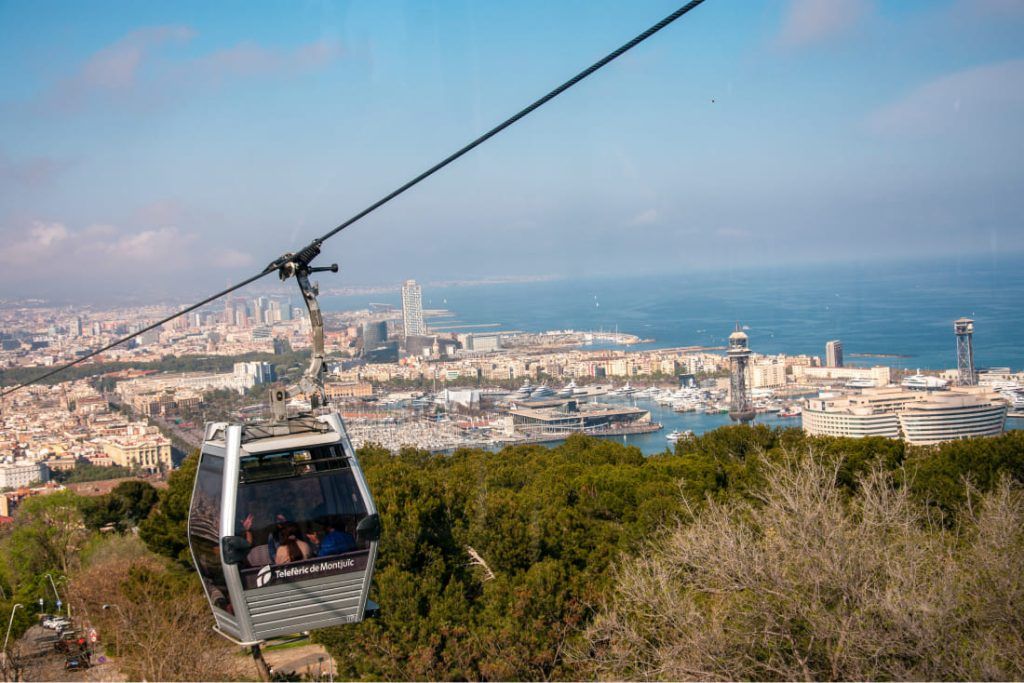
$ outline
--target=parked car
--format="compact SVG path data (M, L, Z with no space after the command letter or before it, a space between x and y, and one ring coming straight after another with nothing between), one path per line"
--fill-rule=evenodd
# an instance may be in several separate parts
M69 627L71 622L67 619L62 617L54 617L44 620L42 624L44 628L55 630L63 628Z
M76 671L88 669L90 665L89 659L87 653L82 653L78 654L70 655L65 659L65 669L69 671Z

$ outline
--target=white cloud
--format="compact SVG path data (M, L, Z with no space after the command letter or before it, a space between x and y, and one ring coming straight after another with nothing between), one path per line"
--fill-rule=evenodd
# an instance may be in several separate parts
M1024 115L1024 60L1012 60L954 72L936 79L915 88L899 100L873 112L867 119L867 127L874 132L884 134L934 135L972 126L986 131L991 123L1005 117L1019 125L1020 117Z
M188 267L194 258L194 244L198 239L196 235L182 232L173 226L125 233L110 225L92 225L76 232L60 222L33 221L22 239L0 240L0 263L5 264L4 275L21 277L33 274L40 260L72 279L86 280L101 275L113 275L119 272L162 272L182 270Z
M68 232L65 226L59 223L54 223L46 224L36 222L30 230L29 246L46 249L68 238Z
M649 208L633 216L627 223L628 226L635 227L639 227L651 225L658 223L660 219L660 215L657 209L653 208Z
M197 240L195 235L183 234L175 227L164 227L121 236L101 247L112 258L140 264L157 264L163 268L185 266L187 259L185 253L189 244Z
M171 25L142 28L132 31L88 57L74 72L56 82L40 102L47 111L61 113L74 112L91 105L115 103L119 105L134 104L152 107L156 101L163 103L170 98L190 98L197 89L208 88L233 79L291 75L325 66L343 53L340 43L332 39L318 39L289 48L266 47L253 43L245 43L187 58L176 55L167 49L168 45L190 42L197 34L191 27Z
M870 13L871 5L867 0L791 0L786 11L782 28L777 38L778 44L789 47L801 47L824 42L846 33Z
M249 253L231 249L226 249L215 254L211 260L212 265L223 268L239 268L251 266L255 263L254 257Z

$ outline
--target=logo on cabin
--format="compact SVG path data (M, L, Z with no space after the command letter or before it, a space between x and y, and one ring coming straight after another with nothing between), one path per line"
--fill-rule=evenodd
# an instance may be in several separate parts
M256 577L256 588L262 587L269 583L272 577L271 565L266 565L259 570Z

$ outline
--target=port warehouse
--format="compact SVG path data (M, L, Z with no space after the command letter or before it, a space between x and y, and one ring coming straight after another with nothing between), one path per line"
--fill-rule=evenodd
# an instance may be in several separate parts
M553 400L514 404L509 410L515 430L520 433L532 436L566 434L574 432L601 433L610 433L620 430L622 434L656 430L661 426L651 423L650 412L641 408L630 406L613 406L597 403L581 403L575 400Z

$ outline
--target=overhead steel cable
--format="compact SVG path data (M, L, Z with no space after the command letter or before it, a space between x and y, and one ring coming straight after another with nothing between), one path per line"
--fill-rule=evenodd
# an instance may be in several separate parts
M618 48L444 159L399 187L312 242L296 254L285 254L271 263L261 272L216 294L212 295L138 331L39 376L0 393L2 397L53 376L160 326L258 280L284 267L288 263L298 259L306 263L318 254L320 244L389 202L504 130L663 29L702 3L705 0L692 0Z

